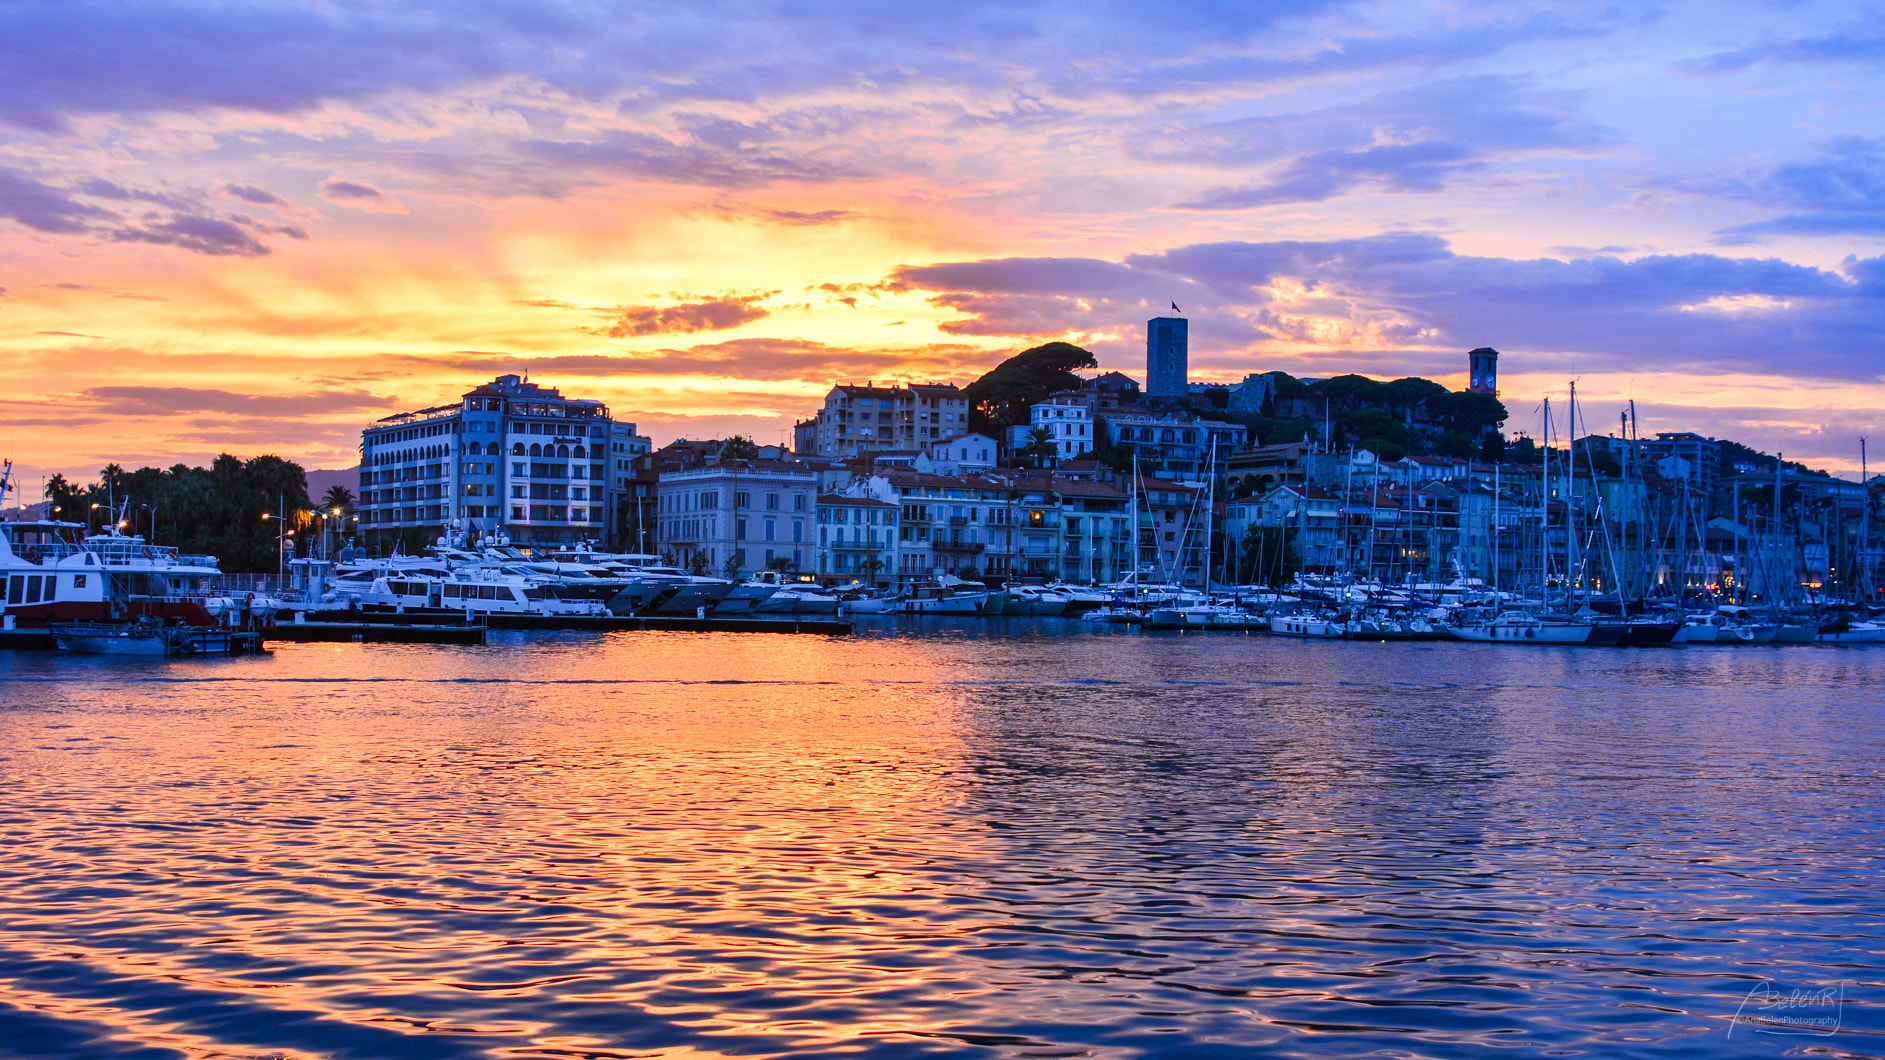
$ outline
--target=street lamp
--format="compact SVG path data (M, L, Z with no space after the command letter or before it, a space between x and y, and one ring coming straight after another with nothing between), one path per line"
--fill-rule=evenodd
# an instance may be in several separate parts
M294 531L286 528L280 516L263 513L261 517L264 522L274 518L278 527L283 527L278 532L278 580L285 577L285 548L286 538L294 535Z
M88 535L91 531L91 516L88 510L87 517L87 527ZM92 503L90 506L90 511L95 511L101 507L101 504L97 503Z

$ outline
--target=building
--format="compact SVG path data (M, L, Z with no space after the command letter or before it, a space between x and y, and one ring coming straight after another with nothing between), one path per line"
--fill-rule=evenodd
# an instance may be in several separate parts
M1720 445L1717 441L1691 432L1659 432L1654 440L1643 440L1638 444L1644 460L1660 465L1669 457L1678 457L1688 464L1688 474L1665 473L1665 478L1687 478L1705 492L1710 492L1720 483L1722 463Z
M660 473L656 489L657 541L663 554L684 568L737 578L788 560L793 570L810 571L814 562L814 500L817 495L817 472L797 462L731 459L690 469Z
M954 384L917 384L906 387L844 384L833 387L815 418L794 424L795 447L800 455L842 459L873 451L915 449L968 431L969 401Z
M1181 400L1188 396L1188 321L1181 317L1156 317L1147 322L1147 396L1152 399Z
M1116 411L1107 416L1105 422L1111 446L1128 450L1137 456L1142 473L1189 479L1202 478L1214 459L1224 461L1246 444L1248 429L1239 424L1197 419L1186 415L1170 413Z
M1469 351L1469 392L1497 396L1497 362L1499 355L1498 351L1490 347L1482 347Z
M842 492L822 494L817 499L817 574L829 581L859 580L873 582L893 577L898 568L899 504L884 498L881 478Z
M601 536L609 520L607 448L612 430L607 407L596 400L564 398L559 392L506 375L466 393L457 403L386 417L362 431L359 499L360 527L367 545L390 549L397 541L462 534L473 540L502 534L518 544L562 544Z
M1250 373L1239 383L1229 388L1228 409L1231 413L1239 415L1261 414L1276 394L1278 372Z
M931 469L936 473L946 475L974 474L992 470L996 465L1000 450L995 440L979 433L964 433L932 443L929 447Z
M652 452L652 440L638 434L634 422L614 421L610 427L606 473L608 477L609 501L607 512L606 538L611 546L645 554L652 551L656 475L638 469L638 462Z
M1045 430L1053 448L1055 461L1069 460L1094 449L1094 419L1091 405L1079 395L1056 395L1031 406L1029 422L1008 428L1009 448L1017 453L1032 444L1035 431Z

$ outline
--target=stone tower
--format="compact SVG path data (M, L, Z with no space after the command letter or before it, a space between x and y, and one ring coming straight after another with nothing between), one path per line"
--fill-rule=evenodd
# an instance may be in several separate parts
M1147 397L1154 399L1182 399L1188 395L1188 321L1179 317L1158 317L1147 321Z
M1498 350L1488 347L1482 347L1469 351L1469 392L1497 396L1497 362L1499 355Z

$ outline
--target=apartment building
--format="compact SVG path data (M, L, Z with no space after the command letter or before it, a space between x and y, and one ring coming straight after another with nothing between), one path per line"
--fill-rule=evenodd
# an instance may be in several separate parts
M504 535L518 544L553 545L600 537L606 530L609 510L607 449L612 428L607 407L598 400L566 398L558 392L505 374L464 394L458 402L382 418L362 432L359 500L360 528L369 546L388 547L406 535L430 537L461 534L470 539Z
M817 472L797 462L734 459L691 469L661 473L655 486L657 542L660 553L682 566L722 576L742 577L787 560L793 570L810 571L815 563Z

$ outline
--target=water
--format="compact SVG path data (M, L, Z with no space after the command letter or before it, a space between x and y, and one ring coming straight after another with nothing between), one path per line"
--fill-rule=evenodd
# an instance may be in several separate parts
M1885 887L1880 884L1885 650L1860 648L1561 649L1140 634L1049 620L1004 620L984 632L883 623L853 638L669 634L505 635L487 648L285 644L264 658L162 662L0 654L0 1056L545 1058L813 1054L891 1057L1871 1055L1885 1054ZM1791 990L1837 988L1832 1035L1782 1036L1729 1022Z

